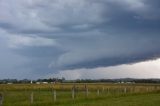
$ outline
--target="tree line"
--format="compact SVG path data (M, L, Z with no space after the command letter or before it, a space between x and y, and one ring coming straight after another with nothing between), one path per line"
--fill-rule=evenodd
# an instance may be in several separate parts
M66 79L62 77L63 78L56 78L40 79L35 80L25 79L20 80L16 79L2 79L0 80L0 84L23 84L36 83L40 83L38 84L43 83L160 83L160 79L134 79L130 78L116 79L82 79L70 80L66 80Z

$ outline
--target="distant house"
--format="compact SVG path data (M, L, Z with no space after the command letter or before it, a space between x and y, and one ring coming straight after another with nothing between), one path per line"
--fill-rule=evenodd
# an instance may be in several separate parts
M12 83L6 83L9 84L14 84Z
M44 84L48 84L48 82L41 82Z
M36 84L42 84L40 82L36 82Z

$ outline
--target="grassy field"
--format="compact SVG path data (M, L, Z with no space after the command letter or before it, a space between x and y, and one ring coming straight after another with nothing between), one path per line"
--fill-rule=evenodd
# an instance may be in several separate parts
M32 84L20 84L4 85L0 85L0 92L3 96L3 106L160 106L160 85L156 84L104 84L99 84L48 84L38 84L40 85ZM55 91L56 93L56 98L55 95Z

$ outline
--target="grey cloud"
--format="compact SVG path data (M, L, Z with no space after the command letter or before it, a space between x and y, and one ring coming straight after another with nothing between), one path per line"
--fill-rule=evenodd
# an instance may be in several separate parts
M92 26L94 24L99 23L104 21L104 18L102 21L101 17L102 19L101 13L103 9L101 6L103 4L99 3L92 2L89 0L85 1L85 0L78 1L70 0L65 1L57 0L52 1L48 0L44 1L31 1L29 0L25 2L26 1L20 0L16 0L16 2L11 2L4 1L2 0L0 6L1 4L1 12L2 10L4 11L0 13L3 17L0 20L1 21L8 23L18 29L15 29L11 31L17 33L17 32L21 33L25 33L25 32L29 33L36 32L55 32L61 30L65 30L66 26L70 27L70 28L78 25L82 25L87 24ZM11 4L12 3L12 6L10 6ZM12 30L10 29L8 31Z
M12 53L23 57L20 58L27 58L28 62L21 66L24 67L30 67L30 70L37 73L39 72L39 75L43 73L49 73L53 70L55 72L61 70L81 68L92 68L110 66L115 65L135 63L135 62L144 61L160 57L160 49L159 44L160 40L159 33L160 24L159 5L160 1L156 0L98 0L51 0L17 0L13 1L5 0L0 0L0 28L8 34L3 34L3 36L7 36L8 40L8 44L12 44L16 39L10 36L22 36L17 42L21 42L16 44L16 48L12 48L8 47L12 52ZM30 37L34 39L31 41L26 41L27 44L24 44L22 39L27 39L24 37ZM42 42L48 42L56 39L56 44L52 43L47 44ZM40 38L44 40L34 40L36 38Z
M154 1L156 2L149 2L149 0L133 0L135 1L129 0L101 0L97 2L96 0L80 0L82 1L69 0L65 1L57 0L52 1L52 0L41 1L41 0L32 1L28 0L26 1L20 0L16 0L16 2L8 2L3 0L1 2L1 13L2 17L0 21L5 22L5 25L1 25L1 27L5 28L6 30L11 32L13 33L42 34L53 34L65 32L80 32L97 29L101 29L101 27L109 27L117 23L116 25L126 25L126 27L132 23L137 26L136 27L141 24L136 24L134 23L138 23L138 18L140 21L144 21L145 17L149 16L150 17L156 15L158 15L159 12L159 8L154 5L159 1L155 0ZM7 27L12 27L12 29L10 28L7 30ZM147 19L142 25L146 22L148 23ZM123 20L127 21L129 21L124 23ZM88 27L82 28L82 27L86 26ZM155 19L160 19L158 17ZM131 24L132 27L134 25L132 24ZM10 6L11 4L12 3L12 6Z
M17 54L24 55L22 56L30 57L34 58L34 57L38 58L47 57L51 57L52 58L60 55L64 53L65 53L65 51L55 47L24 47L20 49L15 49L11 50L13 51Z

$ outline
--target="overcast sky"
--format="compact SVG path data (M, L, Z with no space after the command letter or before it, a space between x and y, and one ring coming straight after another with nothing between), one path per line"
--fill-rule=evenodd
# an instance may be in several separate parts
M0 79L5 78L19 78L17 79L30 78L34 79L38 78L63 76L68 79L87 78L91 78L95 79L100 78L123 78L127 77L142 78L160 78L160 64L159 60L160 54L160 0L0 0Z

